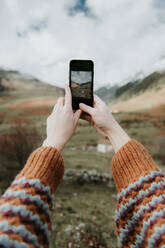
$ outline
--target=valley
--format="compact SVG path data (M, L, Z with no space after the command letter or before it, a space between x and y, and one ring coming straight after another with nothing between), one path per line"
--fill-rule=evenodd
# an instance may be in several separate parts
M104 248L116 248L117 242L115 228L114 214L116 203L116 190L112 176L111 169L111 162L114 155L114 151L110 149L98 150L100 144L106 145L106 141L99 135L93 127L83 120L80 120L75 134L66 146L62 153L64 159L65 169L65 174L64 179L57 190L54 202L55 210L53 214L53 226L51 244L51 248L57 247ZM41 145L46 136L46 120L58 98L64 94L64 90L54 86L45 84L32 78L28 79L18 73L14 73L2 72L0 83L1 87L0 94L0 190L1 195L12 181L17 174L23 167L30 153L35 149ZM149 79L143 81L137 90L137 83L130 89L130 85L124 88L116 87L112 95L110 88L101 95L102 99L106 100L116 119L132 138L137 140L147 147L154 159L161 169L165 172L165 94L165 85L164 76L156 78L151 75L152 87L147 86ZM114 98L117 93L118 97Z

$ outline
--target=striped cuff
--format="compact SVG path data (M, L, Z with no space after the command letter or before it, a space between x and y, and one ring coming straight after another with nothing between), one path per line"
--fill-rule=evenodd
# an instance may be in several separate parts
M43 184L51 188L51 193L55 193L54 192L58 186L63 176L64 172L64 164L62 156L58 150L56 148L52 147L40 147L33 152L28 159L24 167L17 177L16 178L17 180L23 177L27 179L39 179Z
M158 169L148 152L145 148L143 148L145 147L135 140L130 140L130 141L120 148L120 149L114 156L112 162L112 171L116 186L119 192L124 188L126 188L129 184L134 182L138 180L140 176L144 176L151 172L152 171L158 170Z

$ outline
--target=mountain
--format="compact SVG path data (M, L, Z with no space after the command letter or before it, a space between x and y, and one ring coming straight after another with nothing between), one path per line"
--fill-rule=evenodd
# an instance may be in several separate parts
M41 89L45 90L47 89L57 91L55 92L60 94L64 91L61 88L50 85L43 82L32 76L25 74L22 73L18 71L12 70L7 70L0 68L0 92L5 91L17 91L34 90Z
M120 86L114 85L116 86L110 86L112 87L106 86L104 86L95 91L96 94L106 102L108 102L114 100L116 97L116 92L119 87Z
M132 82L129 82L121 86L116 85L108 88L109 87L102 87L96 91L96 94L106 101L106 102L117 101L121 101L129 99L150 90L155 90L155 91L162 87L165 87L165 72L153 72L153 73L144 78L140 80L136 80Z
M56 102L57 98L64 95L64 91L63 89L43 82L32 76L24 74L18 71L8 70L0 68L0 122L1 120L1 116L4 112L6 116L8 115L15 116L19 115L23 117L24 116L33 116L46 115L50 114L50 108L52 108Z
M141 80L140 80L133 82L128 83L125 85L119 88L116 92L116 98L121 98L124 100L133 97L133 96L141 94L146 91L151 90L156 90L163 86L163 84L165 88L165 73L157 72L155 72L153 73Z
M81 83L77 83L73 81L71 83L73 88L82 86L91 85L91 81L90 81L83 83L79 84Z

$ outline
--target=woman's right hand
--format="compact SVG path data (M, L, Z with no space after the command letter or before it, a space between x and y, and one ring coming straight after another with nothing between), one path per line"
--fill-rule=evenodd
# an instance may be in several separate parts
M114 118L110 110L106 104L96 95L94 95L94 107L91 107L85 104L81 103L80 104L80 108L84 113L83 113L81 118L86 120L90 122L102 136L107 137L110 132L112 131L116 124L116 120Z
M109 108L108 107L98 96L94 95L94 107L91 107L85 104L81 103L79 104L80 108L83 112L81 118L86 120L90 122L103 137L108 138L112 145L115 152L116 152L126 143L131 139L118 123L113 116Z

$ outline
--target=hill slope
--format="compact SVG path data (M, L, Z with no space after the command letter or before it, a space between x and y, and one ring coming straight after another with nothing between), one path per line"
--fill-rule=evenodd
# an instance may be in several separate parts
M15 90L19 91L26 90L34 90L38 88L54 90L56 89L56 91L61 93L61 88L50 85L45 83L41 81L36 78L29 75L23 74L17 71L9 70L5 70L0 68L0 91L8 90L11 91Z
M148 108L151 108L160 105L165 104L165 72L154 72L145 78L141 80L138 80L133 82L129 82L122 86L118 86L116 85L112 87L103 87L96 91L96 95L97 93L102 99L108 103L110 102L111 104L111 108L113 109L117 109L123 111L130 111Z
M25 112L31 114L35 115L40 114L40 115L44 114L43 108L47 108L47 113L49 113L49 107L55 104L58 97L64 95L64 90L61 88L47 84L46 84L31 76L23 74L17 71L13 71L0 69L0 111L7 113L12 113L19 112L23 115Z
M147 91L154 90L156 91L157 90L162 87L165 87L165 73L155 72L140 81L130 82L123 86L117 89L115 96L118 98L125 100L132 97L143 93Z
M106 102L113 101L115 98L116 100L116 91L118 90L119 86L116 85L111 87L105 87L107 86L102 87L95 91L96 94Z
M126 100L127 99L143 93L144 92L150 90L157 90L162 87L165 87L165 72L154 72L142 80L138 80L133 82L129 82L122 86L114 85L116 86L108 87L102 87L96 91L96 94L106 101Z

